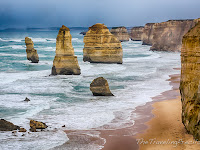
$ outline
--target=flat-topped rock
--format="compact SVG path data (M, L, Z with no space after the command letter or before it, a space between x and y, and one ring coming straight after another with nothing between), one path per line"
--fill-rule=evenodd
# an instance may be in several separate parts
M117 37L119 41L123 42L124 41L129 41L129 35L127 30L126 27L122 27L124 26L120 27L113 27L110 31L113 35Z
M85 43L83 51L83 61L88 61L92 63L117 63L121 64L122 62L123 53L122 48L121 42L112 34L110 33L108 28L103 24L98 23L94 25L90 27L89 26L89 30L84 37L84 43Z
M34 49L34 44L32 40L30 38L26 37L25 37L26 51L27 55L27 59L31 61L33 63L38 63L39 61L39 57L37 53L37 51L38 50Z
M114 96L111 92L109 88L109 86L107 80L102 77L97 77L99 78L94 79L90 85L90 89L92 92L94 96Z
M52 73L50 74L55 75L79 75L81 74L80 69L77 58L78 57L74 56L74 50L72 44L72 37L70 33L70 29L63 25L60 29L58 35L57 34L56 45L56 55L53 62Z
M142 41L142 35L144 31L144 27L142 26L138 26L140 27L134 27L132 28L130 33L130 37L132 41Z

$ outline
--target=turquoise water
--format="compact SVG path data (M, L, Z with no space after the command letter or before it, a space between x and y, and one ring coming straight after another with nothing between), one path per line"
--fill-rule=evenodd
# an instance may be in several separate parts
M72 42L81 70L81 76L50 76L53 61L55 54L57 30L44 30L0 31L0 117L12 122L29 130L29 120L33 119L46 122L49 127L49 131L30 134L26 133L26 136L22 137L19 132L17 136L12 136L11 132L7 133L3 132L0 133L0 149L22 149L48 149L62 144L68 140L67 135L63 133L63 129L71 130L112 129L127 127L134 124L134 120L130 119L131 112L139 105L143 105L147 102L152 101L152 97L161 94L159 93L172 89L166 80L172 74L180 72L172 69L180 66L180 53L155 52L149 51L150 46L145 46L137 41L122 42L123 50L123 64L91 64L87 62L83 62L83 35L78 34L84 29L71 29L72 38ZM94 97L89 89L90 84L95 77L104 76L108 80L112 93L116 96L112 97ZM37 49L40 60L38 64L33 64L26 60L26 51L24 40L26 36L31 37L34 43L35 50ZM27 103L23 101L27 96L31 101ZM98 149L94 144L93 150ZM64 128L60 127L63 125L67 126ZM139 117L136 113L134 117ZM37 142L37 147L33 144Z

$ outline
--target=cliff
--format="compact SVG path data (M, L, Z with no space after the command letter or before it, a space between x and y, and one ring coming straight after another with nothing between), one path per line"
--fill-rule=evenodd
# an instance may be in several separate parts
M130 36L131 40L136 41L142 41L142 36L144 29L144 27L142 26L138 26L140 27L134 27L131 29Z
M195 137L193 138L200 140L200 105L199 101L200 97L200 57L200 21L196 26L191 29L188 33L184 35L182 42L181 57L181 74L180 89L182 105L182 121L187 131Z
M57 34L56 45L56 55L53 62L52 73L52 75L70 75L75 74L73 75L78 75L81 73L77 58L78 57L74 56L74 50L72 44L72 37L70 33L70 29L63 25L60 29L58 35Z
M38 63L39 61L39 57L37 53L37 50L34 49L34 44L32 40L30 38L26 37L25 37L26 51L27 55L27 59L29 60L33 63Z
M143 45L152 45L153 41L153 37L154 29L153 27L154 23L147 23L144 27L142 37Z
M108 28L103 24L98 23L94 25L90 27L89 26L89 30L84 37L84 43L85 43L83 51L83 61L88 61L92 63L117 63L122 64L122 60L123 54L121 42L113 35L110 33Z
M170 21L159 23L155 23L153 26L153 38L151 43L152 45L151 50L164 51L179 51L181 50L182 40L183 36L195 25L195 21L193 20L168 20Z
M125 41L129 41L129 35L127 30L126 27L114 27L110 30L111 34L115 35L118 39L118 40L122 42Z

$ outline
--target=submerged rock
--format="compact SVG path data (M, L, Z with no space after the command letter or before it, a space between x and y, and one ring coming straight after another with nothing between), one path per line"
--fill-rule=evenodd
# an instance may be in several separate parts
M184 35L182 43L181 56L181 74L180 89L182 105L182 121L187 131L194 136L195 140L200 140L200 102L199 104L200 96L200 56L200 21L196 26L191 29L188 33Z
M124 41L129 41L129 35L127 30L126 27L113 27L110 31L113 35L117 37L119 41L123 42Z
M123 54L121 42L113 35L110 33L108 28L103 24L98 23L94 25L90 27L89 26L89 30L84 37L84 43L85 43L83 51L83 61L88 61L92 63L117 63L122 64L122 60Z
M26 37L25 37L26 51L27 55L27 59L29 60L33 63L38 63L39 61L39 57L37 53L37 50L34 49L34 44L32 40L30 38Z
M44 129L48 127L45 123L33 120L30 120L30 131L35 132L36 132L36 129Z
M85 35L86 35L87 32L83 31L84 32L80 32L80 34Z
M63 25L60 29L58 35L57 34L56 45L56 55L53 62L52 73L50 74L55 75L79 75L81 74L80 69L77 58L78 57L74 56L74 50L72 44L72 37L70 33L70 29Z
M25 132L28 131L24 128L21 128L20 127L19 132Z
M20 129L20 127L15 125L12 123L3 119L1 119L0 122L0 131L9 131L16 130Z
M134 27L132 28L130 33L130 37L132 41L141 41L142 40L142 36L144 29L144 27L142 26L138 26L140 27Z
M99 78L94 79L90 85L90 89L92 92L94 96L114 96L111 92L109 88L109 86L107 80L102 77L97 77Z

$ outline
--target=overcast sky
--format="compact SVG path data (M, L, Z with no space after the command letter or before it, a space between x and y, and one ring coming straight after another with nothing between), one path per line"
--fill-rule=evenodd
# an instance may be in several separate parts
M170 19L191 19L200 18L200 0L0 0L0 28L17 27L51 27L60 26L63 24L69 27L79 27L83 26L87 27L92 25L96 23L103 23L109 27L116 26L138 26L143 25L150 22L159 22L166 21Z

